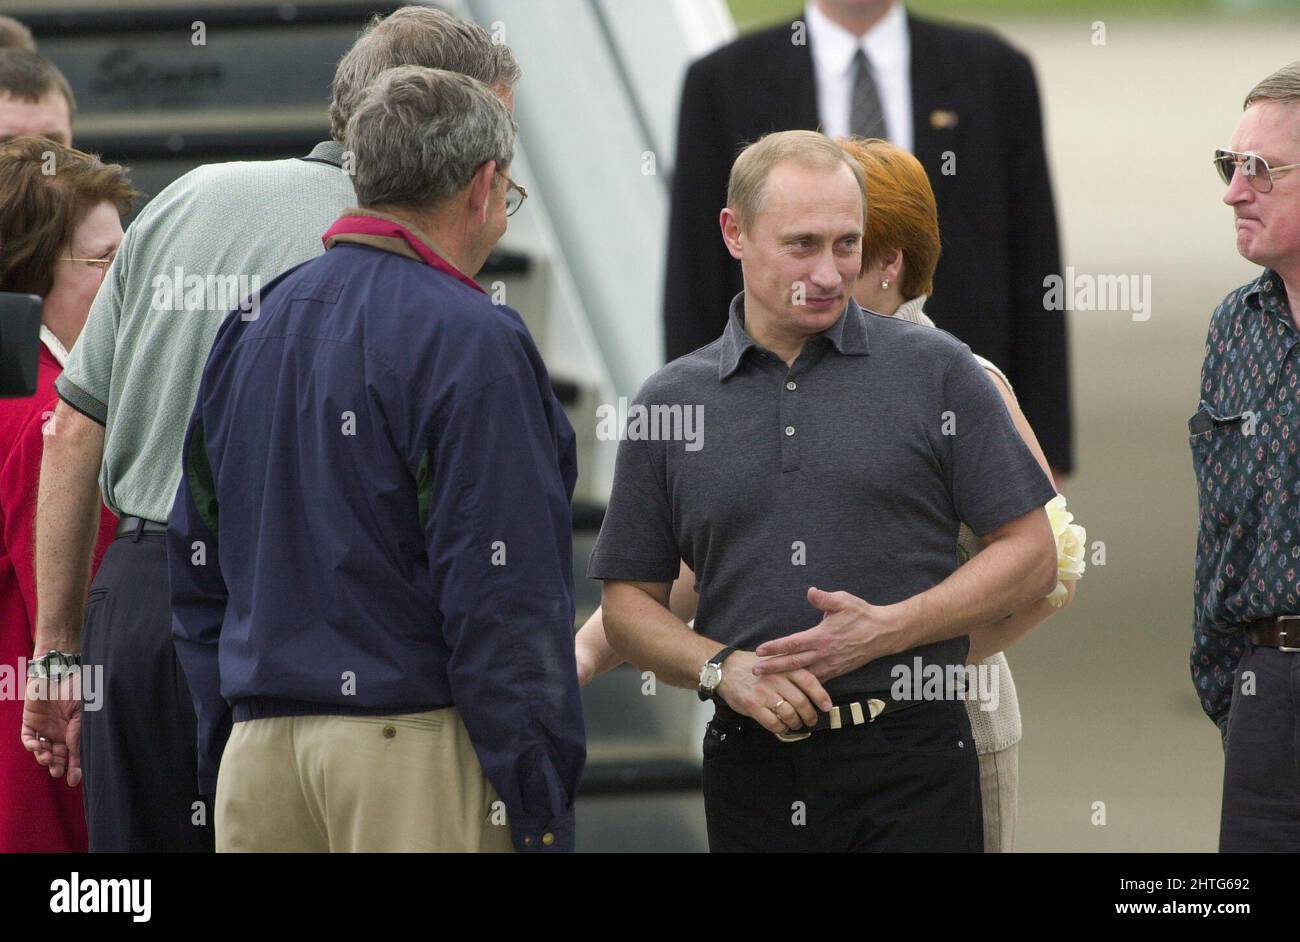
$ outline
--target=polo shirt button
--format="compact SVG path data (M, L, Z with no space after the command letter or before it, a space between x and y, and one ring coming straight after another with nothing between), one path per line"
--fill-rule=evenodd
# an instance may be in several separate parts
M792 426L787 426L785 429L785 433L787 437L795 435L795 428Z
M384 726L382 732L384 738L390 739L395 738L396 734L395 727L391 726Z
M786 384L786 389L790 391L796 390L797 384L793 381L788 381Z
M542 843L547 846L553 845L555 840L553 833L547 831L542 837Z

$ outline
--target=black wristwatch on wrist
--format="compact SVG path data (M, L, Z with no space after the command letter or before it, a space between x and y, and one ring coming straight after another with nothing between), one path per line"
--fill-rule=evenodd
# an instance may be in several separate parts
M722 679L722 662L732 653L736 650L736 646L729 646L722 649L705 663L701 669L697 693L701 701L707 701L713 698L715 691Z

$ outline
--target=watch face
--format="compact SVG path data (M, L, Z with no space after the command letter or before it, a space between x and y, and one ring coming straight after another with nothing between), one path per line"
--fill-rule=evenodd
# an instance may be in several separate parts
M709 663L704 666L701 672L701 678L700 683L702 687L711 690L717 685L721 677L721 666Z

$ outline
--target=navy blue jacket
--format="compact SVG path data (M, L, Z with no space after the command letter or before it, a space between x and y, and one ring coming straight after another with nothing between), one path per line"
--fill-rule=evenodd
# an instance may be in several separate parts
M503 800L517 849L573 849L573 803L585 759L585 734L575 664L570 500L576 479L575 439L534 342L516 311L497 304L407 231L400 233L427 262L368 245L339 243L266 286L255 320L231 314L214 340L185 440L183 470L167 533L175 641L199 716L199 789L213 795L220 757L232 722L270 716L415 712L456 705L487 777Z

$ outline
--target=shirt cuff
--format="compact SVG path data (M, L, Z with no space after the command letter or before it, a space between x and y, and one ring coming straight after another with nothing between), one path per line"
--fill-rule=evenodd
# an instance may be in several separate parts
M107 405L76 385L70 380L65 372L55 379L55 385L58 396L71 407L101 425L106 425L107 417Z
M521 853L533 853L546 852L553 853L574 852L576 841L575 817L573 811L563 815L549 819L536 818L518 819L511 819L512 840L516 850Z
M673 582L680 573L680 560L665 560L661 561L630 558L598 553L594 553L588 558L587 577L593 579L648 582Z

